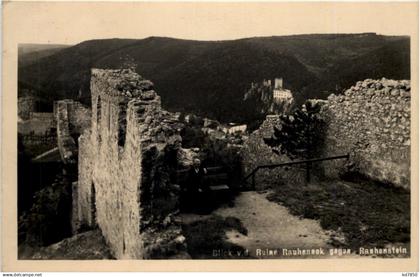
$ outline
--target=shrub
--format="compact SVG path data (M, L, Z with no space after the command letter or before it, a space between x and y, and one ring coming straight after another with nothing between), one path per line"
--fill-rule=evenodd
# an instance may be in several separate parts
M220 166L225 167L230 180L231 185L239 184L243 176L242 171L242 158L237 148L235 147L229 146L227 142L223 140L213 140L207 137L202 147L202 156L203 164L208 167L211 166Z
M192 126L193 125L188 125L183 128L181 132L182 142L182 147L187 148L202 147L200 146L204 143L205 135L202 131L200 127Z
M59 241L62 239L71 235L71 209L72 205L71 188L70 182L60 181L44 188L37 192L34 197L34 202L29 212L23 214L19 219L18 226L19 238L19 242L26 241L28 244L36 246L45 246Z
M265 143L271 147L276 154L285 154L292 159L301 158L305 158L307 159L316 157L319 153L320 148L322 147L324 136L323 132L325 123L320 116L321 105L318 103L313 103L307 100L302 109L299 109L290 115L284 115L280 117L280 125L274 127L274 133L270 139L264 139Z

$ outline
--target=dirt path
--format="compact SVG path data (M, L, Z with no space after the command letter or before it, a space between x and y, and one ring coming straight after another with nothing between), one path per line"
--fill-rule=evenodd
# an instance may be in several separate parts
M267 200L264 194L260 194L255 192L244 192L235 199L235 206L231 208L225 208L219 209L215 212L223 217L230 216L237 217L248 230L248 235L245 236L236 231L228 231L227 235L230 241L243 247L249 249L251 257L257 255L257 249L266 249L291 248L313 249L321 247L327 247L327 243L329 239L329 235L324 232L316 220L300 219L290 214L286 208ZM263 254L263 250L259 253Z
M230 242L240 246L249 251L249 256L257 258L297 258L296 256L285 256L279 253L276 256L274 250L285 249L307 249L332 248L328 243L330 239L330 234L326 231L322 229L318 221L307 219L301 219L289 213L287 208L266 199L266 194L254 192L244 192L236 197L234 207L222 207L213 212L212 215L196 215L190 214L181 216L184 223L190 223L199 220L204 220L213 215L218 215L224 218L229 217L234 217L240 220L243 226L248 230L248 234L244 235L235 230L225 232ZM314 255L301 255L299 258L314 258ZM329 257L328 255L324 256L315 256L319 258Z

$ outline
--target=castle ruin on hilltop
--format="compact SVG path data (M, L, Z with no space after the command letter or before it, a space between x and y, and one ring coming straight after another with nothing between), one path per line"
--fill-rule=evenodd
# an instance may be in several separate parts
M271 79L267 80L265 79L260 83L251 83L251 88L244 94L243 101L252 101L252 103L257 103L258 108L258 112L264 114L277 114L281 113L286 112L292 107L294 102L294 98L291 90L284 88L283 83L283 78L274 78L274 86Z
M283 78L276 78L273 90L273 97L274 101L279 102L285 101L286 102L291 102L293 98L293 96L290 90L284 88L283 85Z

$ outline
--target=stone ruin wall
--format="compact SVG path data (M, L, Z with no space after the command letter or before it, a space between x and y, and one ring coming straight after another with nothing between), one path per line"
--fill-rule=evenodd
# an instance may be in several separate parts
M53 110L54 108L54 115L56 119L59 105L64 105L67 111L69 124L71 124L73 128L72 132L80 134L86 129L90 127L91 119L91 110L79 102L71 99L66 99L62 100L56 101L55 100Z
M56 124L57 134L57 143L61 158L64 165L63 169L67 179L72 182L72 213L71 220L72 232L74 233L79 229L80 225L78 219L78 212L77 207L78 199L77 170L78 152L79 154L77 142L74 140L78 135L88 128L91 120L91 111L80 103L70 99L65 99L54 102L54 116Z
M245 142L242 153L244 164L244 171L245 175L249 174L256 166L263 164L281 163L284 159L278 155L274 154L270 147L264 143L264 138L270 138L273 133L273 127L279 123L279 116L275 115L268 115L266 119L257 130L250 134L249 138Z
M162 255L167 256L181 251L185 246L180 227L174 223L172 215L178 210L178 188L171 180L171 172L174 172L176 165L176 153L181 144L177 122L171 114L161 109L160 98L153 89L153 84L130 70L105 70L93 69L91 83L92 105L92 115L91 126L79 139L79 175L77 205L79 226L85 225L93 227L97 224L101 230L115 257L119 259L124 258L139 259Z
M78 149L76 141L72 136L74 132L80 134L87 128L90 121L91 115L90 110L82 105L81 103L68 99L67 99L54 102L55 119L57 126L57 142L61 157L65 164L75 164L77 161Z
M44 112L30 112L29 115L29 119L33 120L37 120L48 121L55 123L54 113Z
M345 91L344 95L330 95L326 104L323 109L323 113L328 125L325 146L325 155L336 155L344 153L350 153L350 169L361 173L373 179L394 184L399 187L410 189L410 107L411 93L410 81L404 80L399 81L383 79L379 80L368 79L364 81L360 81L349 89Z
M396 186L410 190L410 82L405 80L397 81L384 79L380 80L368 80L359 82L346 91L344 95L332 95L323 103L322 114L327 124L325 142L321 156L332 156L350 153L350 161L340 160L321 162L324 176L335 177L347 170L353 170L361 173L373 179L391 183ZM286 162L290 159L284 155L277 155L264 143L263 138L269 138L273 133L273 126L279 124L279 116L269 115L260 128L251 134L243 149L245 175L258 165L265 164ZM269 170L262 170L257 175L257 182L261 189L271 185L272 180L283 180L294 181L298 183L304 182L304 171L291 168L287 171L281 168Z
M73 164L76 162L77 152L77 147L75 142L73 138L70 133L69 124L69 115L67 107L67 101L59 101L57 104L57 137L58 147L60 151L61 158L66 165L66 163Z
M54 113L50 112L36 112L37 108L37 101L35 97L29 96L24 97L18 97L18 132L23 135L48 135L51 133L51 129L56 127L56 122L55 118Z
M35 111L36 109L36 98L31 96L27 96L23 97L19 97L18 100L18 115L21 119L26 120L30 118L30 113Z
M272 151L272 149L264 143L264 138L269 138L273 135L274 131L273 127L280 123L280 115L268 115L265 120L257 130L253 132L245 142L241 150L242 157L245 177L254 170L253 169L260 165L282 163L291 161L291 159L285 155L278 155ZM288 168L286 171L284 167L280 167L272 169L260 169L255 176L256 190L263 190L278 185L283 182L294 182L298 185L305 181L305 171L297 168ZM251 179L248 180L250 185Z

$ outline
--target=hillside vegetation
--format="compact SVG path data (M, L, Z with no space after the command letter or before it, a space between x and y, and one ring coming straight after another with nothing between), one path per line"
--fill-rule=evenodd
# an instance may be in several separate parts
M28 65L32 63L36 62L42 58L52 55L70 46L69 45L53 44L19 44L18 49L18 57L19 67Z
M260 82L264 79L283 77L285 87L293 91L298 105L308 98L325 98L332 92L339 93L345 88L359 80L369 78L410 79L410 37L383 36L370 33L366 34L316 35L303 35L276 37L259 37L228 41L197 41L155 37L143 39L111 39L86 41L71 47L65 48L45 57L40 57L28 64L19 67L19 93L28 89L48 102L64 98L76 98L80 89L83 101L89 105L89 92L90 68L121 68L131 64L136 64L136 71L144 77L153 81L166 109L173 111L191 112L223 121L250 122L257 118L242 100L244 93L249 89L251 82Z

